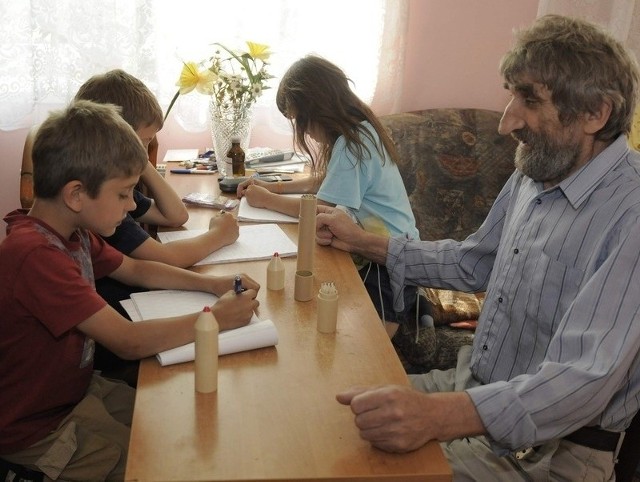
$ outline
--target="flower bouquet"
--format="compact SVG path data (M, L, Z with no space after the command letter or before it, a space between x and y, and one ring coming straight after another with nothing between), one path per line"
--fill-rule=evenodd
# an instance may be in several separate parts
M219 171L224 176L224 162L233 137L239 137L244 150L248 149L252 107L257 99L268 86L268 80L274 77L267 72L268 60L271 54L267 45L246 41L248 51L234 51L219 43L214 43L215 50L212 56L200 62L185 62L178 81L176 84L179 88L172 100L165 115L165 120L179 95L195 91L210 96L211 127L215 153Z

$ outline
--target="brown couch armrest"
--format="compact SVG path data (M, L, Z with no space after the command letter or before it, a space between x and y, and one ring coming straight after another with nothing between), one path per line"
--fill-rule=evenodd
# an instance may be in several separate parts
M456 291L421 287L420 290L429 303L435 325L446 325L458 322L475 321L478 319L485 295L484 293L467 293Z

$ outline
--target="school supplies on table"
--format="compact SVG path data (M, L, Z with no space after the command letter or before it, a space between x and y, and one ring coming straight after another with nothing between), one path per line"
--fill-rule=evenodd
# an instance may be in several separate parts
M218 170L207 168L202 169L198 168L177 168L173 169L169 169L172 174L216 174Z
M278 252L281 257L297 255L297 246L280 227L274 224L259 224L257 225L240 226L238 239L231 245L225 246L212 253L194 265L218 264L241 261L250 261L266 259L270 259L274 252ZM158 239L164 243L180 239L186 239L203 234L207 230L188 230L165 232L158 232Z
M254 147L247 150L245 158L245 163L248 167L255 168L265 168L288 167L292 169L290 172L303 172L305 166L308 162L306 158L297 155L290 149L274 149L263 147Z
M294 157L294 151L290 149L283 150L266 148L253 148L248 150L245 161L249 165L261 163L267 163L288 161Z
M298 223L298 218L294 217L264 208L258 208L250 206L245 197L240 200L240 204L237 217L238 221L268 223ZM291 195L285 195L300 198L301 194L295 194ZM279 250L274 250L272 253Z
M199 151L196 149L189 148L187 149L168 149L166 152L162 162L166 164L168 162L176 162L187 161L198 157Z
M181 198L184 203L195 205L203 207L207 207L229 211L233 210L240 202L236 199L228 198L224 196L216 196L206 193L192 192Z
M203 307L214 305L217 301L218 297L210 293L179 290L156 290L147 292L133 293L129 299L120 302L134 322L149 319L177 316L202 311ZM249 324L243 327L219 332L219 356L277 345L278 341L278 331L271 320L260 320L255 314ZM195 359L195 343L185 345L158 353L156 357L162 366L192 361Z

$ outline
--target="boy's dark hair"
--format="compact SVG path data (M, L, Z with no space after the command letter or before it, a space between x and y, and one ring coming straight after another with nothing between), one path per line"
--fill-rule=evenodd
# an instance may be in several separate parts
M598 140L611 140L621 134L630 132L637 95L639 79L638 66L633 57L620 42L595 25L583 20L557 15L547 15L538 19L532 27L519 33L514 47L501 60L500 70L507 83L515 85L521 83L524 77L529 77L535 82L542 84L551 91L552 100L559 112L559 120L567 125L576 120L579 114L596 112L605 99L612 103L612 111L607 124L595 135Z
M121 107L122 116L135 130L155 124L160 130L163 125L163 112L155 96L142 81L122 70L116 69L102 74L96 75L87 80L79 89L74 100L89 100L100 103L113 104Z
M148 154L141 141L133 129L121 116L117 106L80 100L71 103L66 109L52 113L39 128L35 137L32 154L33 162L34 192L36 197L53 199L69 181L78 180L82 182L90 198L96 198L104 181L118 177L128 177L141 174L148 162Z
M372 155L362 140L363 136L370 139L376 147L384 162L385 158L382 147L386 149L393 162L397 161L397 150L386 131L370 108L350 88L350 80L339 67L319 56L308 55L293 63L281 79L276 96L276 103L280 112L292 121L294 132L294 144L310 157L314 167L321 171L326 170L326 163L330 158L335 142L340 136L344 136L348 150L360 161ZM306 138L311 129L319 128L326 137L321 144L317 163ZM361 121L368 121L376 131L382 143L377 142L366 128L361 125Z

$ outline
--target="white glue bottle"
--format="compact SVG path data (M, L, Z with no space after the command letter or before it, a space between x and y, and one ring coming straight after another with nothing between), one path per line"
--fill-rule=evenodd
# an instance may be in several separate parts
M219 325L209 306L205 306L195 322L195 391L203 393L209 393L217 390L218 372L218 343Z
M334 284L334 283L325 282L321 284L317 299L317 330L322 333L331 333L336 332L338 304L338 292Z
M285 275L284 264L279 256L277 252L273 254L273 255L267 267L267 289L272 290L282 290L284 287Z

